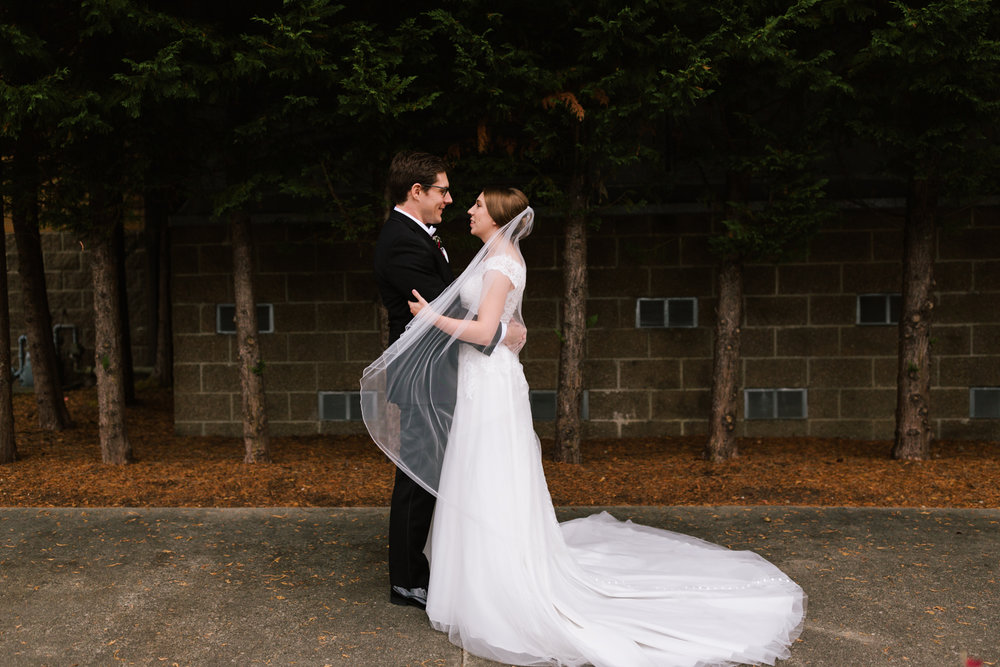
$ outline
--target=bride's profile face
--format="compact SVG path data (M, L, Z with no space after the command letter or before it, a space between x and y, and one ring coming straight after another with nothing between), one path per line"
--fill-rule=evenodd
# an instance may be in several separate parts
M470 230L471 234L477 237L485 243L499 228L488 212L483 195L481 192L475 202L468 211L470 218Z

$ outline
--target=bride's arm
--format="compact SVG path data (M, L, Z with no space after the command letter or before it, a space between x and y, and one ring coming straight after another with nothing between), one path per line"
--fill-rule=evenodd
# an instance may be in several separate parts
M488 345L493 342L503 311L507 293L514 288L509 278L498 272L488 272L492 279L487 281L487 287L480 303L476 319L458 319L440 315L433 322L435 326L450 335L454 336L463 341L479 345ZM409 302L411 313L415 316L427 306L427 302L416 290L412 290L417 302Z

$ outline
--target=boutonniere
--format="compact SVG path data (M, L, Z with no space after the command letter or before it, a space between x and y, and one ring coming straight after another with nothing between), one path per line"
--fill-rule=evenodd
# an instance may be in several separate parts
M431 238L436 244L439 250L442 248L442 244L440 236L434 235Z

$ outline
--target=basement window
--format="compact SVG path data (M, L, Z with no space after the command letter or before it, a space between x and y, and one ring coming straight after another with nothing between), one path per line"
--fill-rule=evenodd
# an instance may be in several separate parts
M1000 388L996 387L974 387L970 389L970 417L977 419L1000 419Z
M807 415L807 389L768 388L744 389L745 408L744 413L747 420L805 419Z
M636 328L697 328L697 297L684 297L682 298L641 298L636 301Z
M235 304L217 304L216 309L216 317L217 333L222 334L236 334L235 313ZM274 327L273 304L267 303L260 303L256 305L257 310L258 328L259 333L274 333Z
M540 421L554 421L556 417L557 407L557 392L554 390L529 390L529 401L533 420ZM584 389L581 400L581 419L586 420L589 418L589 391Z
M356 391L352 392L334 391L332 392L319 392L319 417L321 421L362 421L361 398L361 392Z
M860 294L857 298L857 324L873 326L884 325L894 325L899 323L901 311L901 295L897 293L884 293L882 294Z

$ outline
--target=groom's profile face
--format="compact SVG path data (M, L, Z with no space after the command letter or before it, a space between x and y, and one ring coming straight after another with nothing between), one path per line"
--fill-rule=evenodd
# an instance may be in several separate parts
M421 184L411 191L411 195L415 198L420 219L427 225L435 225L441 222L444 209L453 201L449 190L449 181L445 172L441 172L436 175L434 183L430 184Z

